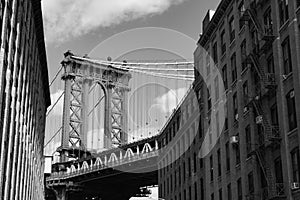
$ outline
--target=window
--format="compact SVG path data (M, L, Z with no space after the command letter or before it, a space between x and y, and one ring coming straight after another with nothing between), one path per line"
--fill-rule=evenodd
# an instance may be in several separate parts
M183 182L185 182L185 177L186 179L185 175L186 176L185 172L186 174L186 166L184 161L183 164Z
M237 73L236 58L236 54L233 54L231 58L231 63L232 77L232 83L236 81L237 77Z
M246 40L242 40L244 41L242 42L240 47L241 49L241 59L242 67L242 71L246 69L247 65L246 58L247 58L246 45Z
M197 192L197 183L195 181L194 186L194 199L197 200L198 200L197 195L198 197Z
M278 126L278 115L277 104L275 103L270 109L271 117L271 121L273 126Z
M221 33L221 48L222 56L226 51L226 40L225 35L225 31L224 29Z
M261 184L261 188L263 188L263 189L267 187L267 183L265 175L262 168L260 168L260 174Z
M212 193L211 196L211 200L214 200L214 193Z
M282 168L282 164L281 157L277 158L274 162L275 172L276 183L283 183L283 177Z
M233 112L234 110L233 114L234 112L234 118L236 122L238 119L238 106L237 93L234 93L233 98L233 110L234 108Z
M229 24L230 38L230 42L232 42L235 38L235 26L234 22L235 24L234 20L234 16L233 15L230 19Z
M215 115L216 121L216 132L218 138L220 135L219 121L219 112L217 111Z
M193 161L194 167L194 173L196 173L197 169L197 155L195 152L193 156L194 162Z
M271 8L269 8L269 10L268 8L264 14L264 33L267 35L273 35L273 31L272 26L273 28L273 23L271 13Z
M300 0L297 0L297 5L296 3L297 7L300 7Z
M291 151L292 172L293 176L293 182L298 182L298 183L300 182L299 171L300 164L299 161L299 149L298 147L296 148L295 149Z
M192 190L191 192L191 186L189 186L189 199L193 199L191 198L191 194Z
M222 200L222 189L219 189L219 200Z
M236 165L239 165L240 163L240 145L237 145L236 148ZM238 135L237 134L237 136L238 136Z
M215 64L219 63L218 62L218 46L216 41L213 46L213 59Z
M208 86L207 91L207 100L208 110L210 110L212 105L211 100L211 86Z
M275 73L274 64L274 62L273 55L270 55L267 59L267 65L268 73Z
M243 200L242 187L241 178L239 178L237 182L237 186L238 200Z
M239 7L240 17L243 17L241 16L245 13L245 9L244 0L242 0L240 4L239 3ZM245 24L245 21L243 20L239 20L239 25L240 31L242 29Z
M245 108L247 106L249 101L248 88L248 81L245 81L243 85L243 92L244 104Z
M295 99L294 90L291 91L286 95L287 105L288 118L289 128L290 131L296 128L297 127L297 123L296 119L297 120L296 114Z
M286 75L292 72L292 66L291 57L290 44L289 37L287 37L282 44L283 58L283 62L284 72Z
M225 145L226 157L226 170L229 171L230 171L230 154L229 147L229 143L228 141Z
M221 166L221 154L220 149L218 149L217 154L218 168L218 176L221 176L222 175L221 171L222 173Z
M282 26L289 18L288 5L288 1L290 0L278 0L279 2L279 10L280 26Z
M215 100L216 102L219 98L219 79L218 75L217 75L214 80L215 92Z
M232 193L231 188L231 184L228 184L227 187L227 200L232 200Z
M206 71L208 77L210 73L210 56L208 52L208 51L207 49L206 62Z
M200 168L203 168L203 158L200 158L200 162L199 160L200 164Z
M258 52L259 54L259 46L258 31L257 33L256 29L255 29L251 31L251 35L252 47L253 52L257 54Z
M178 170L179 178L178 176L179 181L179 187L181 184L181 169L180 165Z
M247 158L249 158L251 154L251 129L249 124L245 129L246 139L246 146Z
M188 175L190 178L191 174L191 160L192 159L188 158Z
M224 89L227 90L228 88L227 72L227 65L224 65L222 69L222 76L224 84Z
M200 180L200 189L201 195L200 193L201 199L202 200L204 200L204 182L202 177Z
M254 192L254 185L253 172L250 172L248 175L248 186L249 194L253 194Z
M213 181L214 178L213 173L213 157L211 154L210 159L210 181Z

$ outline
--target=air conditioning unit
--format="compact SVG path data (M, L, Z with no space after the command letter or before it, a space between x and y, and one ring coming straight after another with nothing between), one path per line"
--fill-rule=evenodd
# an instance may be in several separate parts
M291 91L290 94L290 98L293 98L295 95L294 91Z
M257 116L256 119L256 124L262 124L263 120L263 118L260 114L260 116Z
M292 182L291 185L291 190L296 190L300 188L299 183L297 182Z
M239 143L239 139L238 136L232 136L230 139L230 143L233 144L238 144Z
M284 81L285 80L286 80L288 76L289 75L282 75Z
M238 120L238 114L235 115L235 120Z

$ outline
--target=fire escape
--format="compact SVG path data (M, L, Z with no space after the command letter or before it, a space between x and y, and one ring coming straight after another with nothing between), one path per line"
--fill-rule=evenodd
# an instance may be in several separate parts
M261 55L272 49L272 45L275 38L272 29L272 21L264 21L263 27L257 17L256 10L257 5L251 4L249 8L240 10L240 20L248 23L252 38L252 48L250 53L246 57L247 64L251 65L251 69L254 73L255 81L255 97L250 99L250 106L252 107L256 117L255 119L258 129L261 133L259 137L259 145L257 145L255 150L251 153L256 156L259 165L262 171L267 186L263 189L262 193L257 196L253 194L247 196L247 200L253 200L257 199L262 200L281 199L284 195L283 183L277 183L267 158L266 153L267 148L271 149L280 145L281 138L280 137L279 127L277 125L273 125L266 112L269 109L263 101L267 97L271 97L275 95L276 86L275 73L265 72L264 66L261 61Z

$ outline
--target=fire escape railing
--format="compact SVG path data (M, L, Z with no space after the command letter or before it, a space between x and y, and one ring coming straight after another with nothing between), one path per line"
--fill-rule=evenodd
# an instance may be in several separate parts
M275 74L273 73L266 72L264 67L261 63L261 55L272 49L273 42L275 39L273 32L272 22L267 22L268 24L261 24L257 17L255 5L251 4L249 8L240 10L240 20L248 23L250 31L253 33L253 46L250 53L246 57L246 62L251 65L251 69L255 74L258 80L255 86L254 98L250 98L249 104L252 107L256 117L255 119L256 123L262 129L262 137L261 144L256 147L253 151L253 155L255 155L264 177L266 181L267 185L259 194L248 194L246 200L259 199L261 200L278 198L284 195L284 185L281 183L277 183L274 174L273 174L268 162L266 160L266 156L261 152L265 152L265 148L272 147L275 145L279 145L281 140L279 128L277 125L274 125L270 122L269 117L266 113L268 109L262 102L263 98L274 93L277 87L276 83Z

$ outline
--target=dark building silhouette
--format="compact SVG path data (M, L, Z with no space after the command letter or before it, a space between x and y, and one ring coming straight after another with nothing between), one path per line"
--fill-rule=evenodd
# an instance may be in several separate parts
M0 44L0 130L0 199L40 200L44 198L44 176L43 151L45 124L45 115L47 107L50 105L49 85L44 38L42 17L40 1L28 0L24 1L20 0L0 1L0 28L1 37Z

